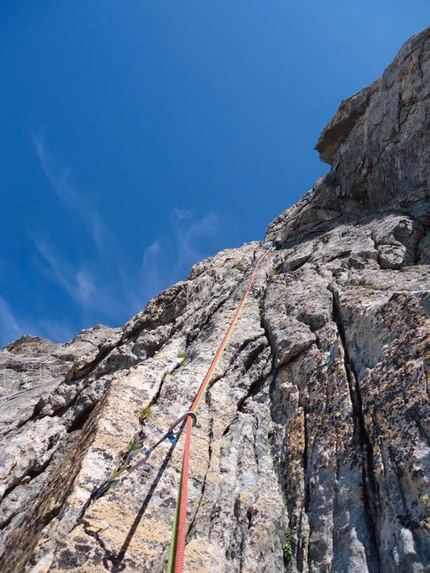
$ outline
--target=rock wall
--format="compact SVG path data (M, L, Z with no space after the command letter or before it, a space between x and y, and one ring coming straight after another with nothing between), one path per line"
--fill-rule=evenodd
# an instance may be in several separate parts
M345 102L322 134L316 148L332 168L300 202L279 216L269 227L266 241L222 252L194 266L187 280L164 291L122 328L93 327L63 346L26 335L0 352L1 425L0 482L1 572L165 571L184 444L162 443L138 471L128 474L100 498L89 503L90 492L122 465L131 447L152 445L180 415L187 411L245 291L256 260L270 249L258 272L254 287L199 410L192 438L186 556L186 571L249 572L430 572L430 429L429 406L430 358L430 28L408 41L380 80Z

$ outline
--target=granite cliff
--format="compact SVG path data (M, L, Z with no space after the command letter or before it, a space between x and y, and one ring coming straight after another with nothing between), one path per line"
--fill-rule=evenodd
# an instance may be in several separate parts
M429 572L430 559L430 27L407 42L380 79L343 103L316 143L321 159L332 167L298 203L283 213L269 227L266 240L220 253L194 266L186 280L164 291L121 328L93 327L66 344L56 345L44 339L25 336L0 351L1 426L0 479L1 572L42 572L165 571L183 446L163 442L141 469L127 476L98 499L88 504L90 493L121 465L133 444L150 446L188 408L240 301L257 258L271 249L259 270L254 287L199 410L190 469L186 571L247 572Z

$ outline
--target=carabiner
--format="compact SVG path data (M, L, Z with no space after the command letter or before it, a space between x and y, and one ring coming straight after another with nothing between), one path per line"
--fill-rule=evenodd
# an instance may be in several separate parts
M195 426L197 422L197 418L196 414L192 411L188 411L174 422L170 427L168 430L167 434L173 434L173 429L189 416L193 417L193 427Z

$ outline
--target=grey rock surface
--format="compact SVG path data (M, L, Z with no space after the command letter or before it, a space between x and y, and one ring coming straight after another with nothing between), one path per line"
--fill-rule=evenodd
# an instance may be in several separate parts
M313 189L296 204L277 218L268 229L267 238L281 245L302 239L304 235L330 228L344 216L359 223L363 217L390 211L394 213L412 217L418 234L422 234L430 219L429 193L430 171L430 150L428 144L430 81L430 45L429 30L427 29L407 41L393 62L386 70L381 78L358 94L342 102L336 115L323 131L316 147L322 160L331 164L330 173L315 183Z
M429 198L430 102L430 32L429 28L407 42L381 79L341 104L338 113L323 132L316 149L332 169L302 199L268 226L267 241L221 252L193 267L187 280L164 291L121 328L94 327L63 346L26 335L0 352L0 496L0 570L41 572L165 571L182 460L183 441L162 443L136 472L128 473L103 496L89 503L90 493L123 464L132 447L150 446L189 408L245 292L256 261L268 250L234 332L198 411L198 421L192 436L185 571L385 573L430 571L430 202Z

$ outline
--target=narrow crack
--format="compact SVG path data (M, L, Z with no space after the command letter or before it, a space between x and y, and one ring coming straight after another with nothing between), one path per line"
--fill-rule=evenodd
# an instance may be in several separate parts
M413 264L418 266L419 262L419 250L421 241L422 241L426 234L428 229L426 229L423 224L421 228L420 232L417 237L414 245Z
M97 404L97 400L90 404L90 405L77 415L75 419L73 420L71 425L66 429L69 434L77 430L81 430L91 415L93 411Z
M357 374L350 357L340 310L339 293L332 284L328 286L333 298L333 320L336 324L344 356L344 364L352 405L355 440L361 451L362 478L363 488L363 504L368 528L370 549L378 565L378 571L380 566L379 543L379 533L377 525L378 517L378 486L374 474L373 449L365 423L361 393Z
M259 307L260 321L260 327L264 330L264 334L267 344L270 349L270 354L269 358L271 359L272 363L272 370L275 370L275 357L276 353L274 348L272 345L271 340L269 334L269 329L266 322L265 313L264 302L266 298L269 289L273 281L270 281L270 283L266 285L264 292L264 298L260 308ZM288 273L282 273L285 275ZM258 305L260 306L260 300Z
M50 414L43 414L41 413L48 402L38 402L35 407L32 416L25 422L32 422L46 417L55 418L61 418L74 407L85 390L91 386L95 386L97 382L101 380L105 377L106 379L101 389L103 394L93 402L88 408L91 408L86 417L88 418L92 410L103 397L109 389L112 379L109 375L103 374L92 380L88 379L86 384L84 384L80 390L77 390L75 395L63 406L54 411ZM74 381L64 379L55 389L56 390L63 385ZM72 427L75 425L76 419L71 422ZM49 397L55 396L55 390ZM79 427L75 427L72 429L79 429ZM74 430L68 429L69 432ZM79 426L82 427L83 423Z
M251 344L255 342L261 338L265 338L263 344L256 347L256 349L249 354L243 365L243 373L247 372L255 361L257 357L264 349L268 344L266 338L261 335L257 335L257 336L251 339L247 339L234 354L231 359L230 362L223 372L215 376L213 376L209 384L207 392L221 379L227 376L232 369L235 365L235 361L246 348Z
M309 438L308 423L308 410L306 406L303 407L304 427L304 438L303 461L303 466L304 488L304 509L307 514L309 513L311 495L310 494L310 485L308 473Z
M213 429L214 423L214 419L211 415L209 422L209 431L208 438L209 436L208 449L208 457L207 468L203 480L199 500L196 509L188 527L187 534L187 543L192 534L195 521L199 512L201 504L202 504L205 492L208 474L211 466L212 454L213 453L212 446L212 441L214 436ZM205 399L208 406L210 402L209 393L207 393Z
M21 523L24 518L23 511L20 511L21 508L14 511L12 511L10 515L4 520L0 528L0 532L6 529L15 517L21 514Z
M231 289L222 295L224 295L221 299L215 306L215 308L210 310L209 314L205 318L203 322L198 326L198 331L195 335L193 332L187 335L186 344L187 348L194 341L204 329L213 317L224 305L226 303L237 287L236 283ZM196 313L207 305L203 305L195 310Z
M67 381L72 381L79 380L87 376L87 374L91 371L105 358L115 349L121 346L122 342L120 341L115 345L102 343L98 348L98 354L94 359L87 363L82 366L78 371L78 373L70 378L66 378ZM74 363L69 370L69 372L73 369ZM78 357L78 361L84 357L85 356Z
M246 393L237 403L237 411L244 412L244 407L247 400L261 391L270 373L269 372L266 376L262 376L257 378L254 382L252 382ZM267 347L264 345L255 356L251 363L249 365L247 370L252 366L260 355L262 351ZM266 360L265 364L263 366L262 371L264 372L265 367L270 360L271 360L271 356L269 355Z
M89 522L83 519L81 521L85 534L95 539L98 544L102 550L104 554L103 561L103 565L106 570L110 572L111 566L115 566L115 555L110 551L109 551L104 542L100 536L99 533L90 529L91 525Z

